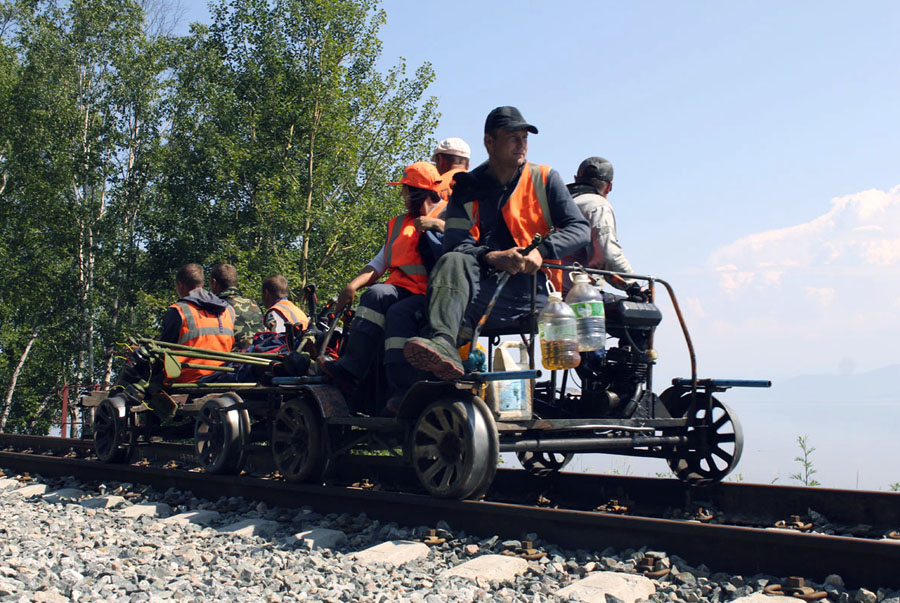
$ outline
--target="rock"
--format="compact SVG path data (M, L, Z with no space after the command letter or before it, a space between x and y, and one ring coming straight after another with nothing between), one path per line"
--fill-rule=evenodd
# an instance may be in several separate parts
M798 599L793 597L783 596L779 595L775 596L766 595L760 592L733 599L731 603L797 603Z
M42 497L44 501L51 504L56 503L79 501L86 493L82 490L77 488L63 488L44 494Z
M170 505L163 503L147 503L135 505L122 509L120 513L123 517L133 518L137 518L145 516L154 516L168 517L172 512Z
M17 480L6 478L2 478L4 479L0 479L0 492L4 492L20 488L20 484Z
M345 543L347 539L344 531L321 528L310 530L298 533L287 539L289 545L298 542L310 550L327 549L333 549Z
M875 593L864 588L860 588L856 593L853 600L857 603L876 603L877 597Z
M842 588L845 586L844 582L841 576L837 574L829 574L825 580L825 584L828 585L837 587Z
M627 603L634 603L635 601L647 599L656 592L656 588L651 580L643 576L604 571L595 573L564 588L556 594L562 599L574 599L591 603L595 602L603 603L607 601L606 595L608 594Z
M189 525L187 524L203 525L207 525L221 516L217 511L200 510L198 511L191 511L179 514L162 520L164 524Z
M25 498L29 498L35 496L43 496L47 491L49 487L45 484L33 484L21 487L17 489L9 491L7 494L11 496L19 496Z
M86 508L92 509L105 508L114 508L124 504L125 498L121 496L113 495L103 496L90 498L81 501L81 505Z
M380 564L396 566L402 565L428 556L430 549L425 543L410 541L388 541L353 554L349 556L362 564Z
M257 536L268 537L278 530L280 526L278 522L269 520L259 519L245 519L217 529L221 533L229 533L237 536L248 537Z
M504 555L494 555L483 555L452 568L447 569L440 573L440 577L445 579L457 576L477 581L479 579L489 581L510 582L514 581L516 576L523 574L528 570L528 563L525 559Z

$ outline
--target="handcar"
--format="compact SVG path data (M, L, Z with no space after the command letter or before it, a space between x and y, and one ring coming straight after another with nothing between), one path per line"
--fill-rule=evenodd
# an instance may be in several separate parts
M544 268L634 279L646 285L629 296L605 296L606 332L613 343L602 353L585 354L578 368L564 371L537 370L535 353L537 314L532 293L532 310L507 328L480 333L487 345L486 364L451 382L425 380L415 384L406 394L395 417L378 416L386 401L383 371L377 366L347 395L320 376L306 375L310 354L341 349L334 313L310 311L318 319L311 333L288 335L286 350L227 356L231 363L205 382L167 385L142 401L122 391L92 392L81 404L92 412L95 453L105 462L125 462L140 443L192 439L199 463L210 473L240 472L252 447L268 448L279 472L289 481L321 483L332 466L361 448L401 456L412 466L423 488L433 496L460 499L482 497L492 484L501 452L514 453L525 469L541 477L561 471L578 452L663 458L680 481L696 485L720 481L736 467L743 448L742 430L736 414L715 395L734 387L769 387L770 381L698 378L693 346L673 289L664 279L545 263ZM663 316L653 300L659 285L666 289L684 336L690 363L690 376L676 379L658 395L653 391L654 333ZM178 371L174 356L193 352L172 345L142 340L150 365ZM510 363L509 347L524 349L526 357ZM224 380L240 372L251 374L250 380ZM517 346L508 344L510 336L522 342Z

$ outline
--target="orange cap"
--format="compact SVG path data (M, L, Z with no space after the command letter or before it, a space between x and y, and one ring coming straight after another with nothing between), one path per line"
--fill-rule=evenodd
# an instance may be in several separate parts
M416 162L407 167L404 171L403 176L399 182L388 182L389 185L406 185L417 188L429 190L438 191L439 185L441 181L440 175L436 168L433 164L426 162Z

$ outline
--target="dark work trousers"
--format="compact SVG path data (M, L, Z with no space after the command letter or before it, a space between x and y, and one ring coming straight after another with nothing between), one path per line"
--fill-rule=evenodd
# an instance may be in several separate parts
M426 301L426 295L414 294L399 301L391 306L386 313L384 356L385 372L389 389L388 396L393 397L402 395L416 382L428 378L428 374L411 366L403 355L403 347L408 339L418 335L426 323L425 317Z
M466 344L471 338L473 329L483 314L497 287L501 272L492 272L480 266L475 256L456 252L449 252L442 255L431 274L429 285L427 314L432 336L440 336L458 345ZM532 275L518 274L510 277L496 302L491 314L483 328L487 329L509 326L519 317L530 312L532 281ZM542 273L538 273L536 308L539 312L547 303L546 276Z
M379 283L368 288L361 296L350 330L349 336L337 361L339 366L357 378L362 378L371 365L385 337L387 314L392 307L414 295L406 289L391 284Z

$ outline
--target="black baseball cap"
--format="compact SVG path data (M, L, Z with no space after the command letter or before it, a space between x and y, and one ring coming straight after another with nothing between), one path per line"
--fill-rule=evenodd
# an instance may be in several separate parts
M595 156L587 158L580 163L576 176L576 180L589 179L594 178L608 182L613 182L613 166L607 159Z
M493 109L488 115L485 122L484 132L488 133L497 128L510 131L515 131L525 129L534 134L538 134L538 129L525 121L521 113L516 107L510 106L504 106Z

